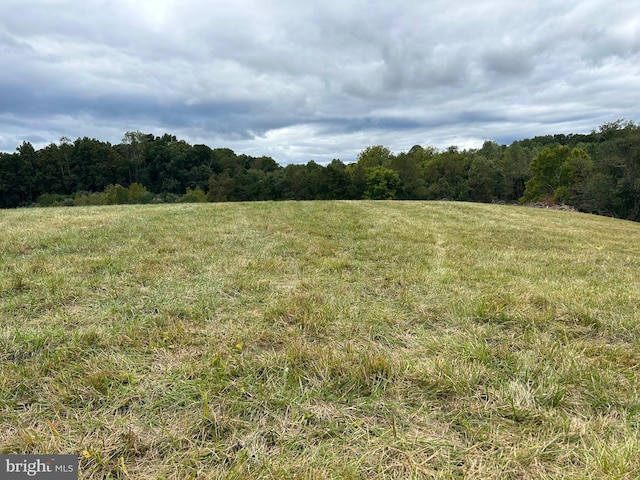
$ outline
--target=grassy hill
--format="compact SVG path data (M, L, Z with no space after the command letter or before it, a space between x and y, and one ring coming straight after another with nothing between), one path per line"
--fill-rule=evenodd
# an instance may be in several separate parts
M489 205L437 202L366 202L362 201L168 205L0 211L0 453L75 453L80 457L81 478L467 478L640 478L640 311L640 224L575 213Z

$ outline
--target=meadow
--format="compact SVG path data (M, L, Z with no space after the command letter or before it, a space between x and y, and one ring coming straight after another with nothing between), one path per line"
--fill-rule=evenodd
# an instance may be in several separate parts
M81 479L123 478L142 479L296 478L304 479L435 478L519 479L523 478L640 479L640 224L578 213L520 207L447 202L321 201L117 206L0 210L0 453L77 453Z

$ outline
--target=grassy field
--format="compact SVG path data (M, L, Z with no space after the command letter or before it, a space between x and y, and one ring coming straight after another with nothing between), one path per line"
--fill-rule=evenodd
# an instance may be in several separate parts
M0 453L74 453L80 457L80 478L183 479L234 478L482 478L640 478L640 224L569 212L449 202L361 202L209 204L33 209L0 212Z

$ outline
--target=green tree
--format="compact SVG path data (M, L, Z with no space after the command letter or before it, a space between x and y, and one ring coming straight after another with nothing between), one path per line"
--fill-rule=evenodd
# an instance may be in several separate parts
M500 199L505 197L506 185L504 174L496 165L493 160L490 160L481 155L477 155L471 161L468 173L467 183L469 191L469 199L476 202L490 202L496 199Z
M460 152L457 147L451 146L446 151L435 154L429 157L423 166L424 177L427 187L427 198L431 199L468 200L467 172L469 161L469 156L467 152Z
M616 182L614 178L602 172L597 172L588 178L584 186L582 194L582 200L579 206L582 210L602 215L615 216L615 206Z
M418 146L413 148L407 153L403 152L394 157L389 163L390 168L396 172L402 181L403 189L399 194L399 198L406 199L427 199L427 193L426 185L422 173L422 162L424 155L424 149Z
M399 176L394 170L379 165L365 170L366 185L365 198L378 200L385 199L395 199L402 186L402 181Z
M632 122L627 122L623 120L618 121L603 125L595 136L597 142L594 152L598 158L598 163L595 167L595 171L602 173L614 179L616 184L613 200L613 212L615 216L632 220L640 221L640 127Z
M530 170L533 175L525 184L525 191L521 201L528 202L540 200L544 198L552 198L559 187L563 186L562 165L568 158L570 151L568 147L560 145L552 149L548 147L544 148L532 161L530 165Z
M42 192L37 191L36 180L36 172L38 160L38 154L30 142L23 142L18 149L18 166L17 170L22 178L18 185L20 186L21 194L21 202L24 206L30 203Z
M364 169L379 166L387 166L394 156L389 149L381 145L366 147L358 156L357 164Z
M232 200L235 187L235 180L230 176L229 172L225 170L225 171L219 174L212 174L209 179L209 188L207 196L207 200L211 202L226 202Z
M251 168L265 172L271 172L276 170L280 168L276 161L273 158L265 156L255 158L251 158L247 167Z
M244 163L234 152L234 151L228 148L215 148L213 152L214 161L217 166L215 169L216 173L224 171L227 171L231 177L232 177L241 170L245 169Z
M478 150L478 154L491 161L498 162L501 158L503 154L504 147L493 141L485 141L482 146L480 150Z
M525 191L521 201L526 202L535 201L546 198L561 202L579 200L579 196L592 170L592 160L584 150L578 148L570 149L566 146L559 145L554 148L545 147L530 163L530 169L533 176L525 183Z
M142 183L151 191L156 193L165 192L178 194L184 191L180 186L180 182L167 176L167 166L171 160L171 156L170 143L176 138L168 135L157 137L150 135L144 151L145 156L144 161L145 166L143 175L144 181Z
M337 159L333 159L326 167L321 170L320 174L321 178L321 182L324 187L325 195L323 198L330 199L350 199L351 191L350 187L351 187L349 175L347 173L347 166L341 161Z
M65 193L71 193L66 191L63 181L64 173L64 168L59 149L56 144L53 143L38 151L35 156L35 176L34 181L35 189L39 192L54 192L58 194ZM38 204L42 203L39 197Z
M359 199L363 198L367 186L364 169L358 163L351 163L345 167L345 173L348 177L349 183L347 198L354 199Z
M150 138L150 134L145 134L139 131L130 131L125 133L121 142L121 153L125 160L128 168L129 183L141 182L144 178L143 173L145 162L145 152Z
M561 177L566 188L566 192L563 196L556 194L557 199L564 203L568 203L578 207L582 204L585 189L590 177L593 172L593 161L587 152L579 148L573 148L570 153L568 158L561 167Z
M124 157L108 143L85 137L75 141L70 156L71 169L75 180L74 192L81 190L95 192L102 191L109 185L121 184L120 185L128 184L128 169Z
M521 198L524 194L526 181L532 176L529 170L529 165L534 155L531 150L525 149L519 142L515 142L505 149L503 156L499 161L498 166L504 175L506 184L506 190L505 194L507 200L516 200Z

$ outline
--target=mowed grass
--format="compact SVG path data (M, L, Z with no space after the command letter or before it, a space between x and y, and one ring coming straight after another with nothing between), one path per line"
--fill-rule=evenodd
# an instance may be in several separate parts
M71 453L80 456L80 478L183 479L246 478L599 478L640 478L640 224L569 212L446 202L369 202L361 201L134 206L0 211L0 453Z

